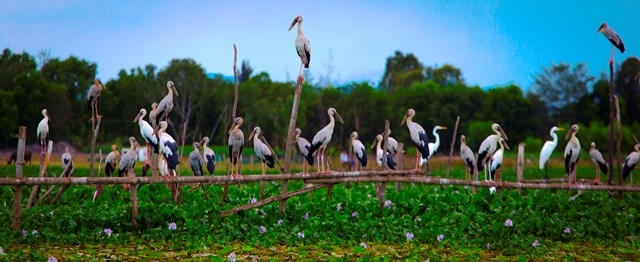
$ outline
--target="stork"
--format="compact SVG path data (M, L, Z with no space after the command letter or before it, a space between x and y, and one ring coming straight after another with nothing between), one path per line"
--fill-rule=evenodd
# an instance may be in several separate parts
M63 171L64 178L65 177L67 177L71 175L73 171L74 166L73 165L72 155L69 152L69 147L65 147L65 154L64 152L61 156L61 160Z
M426 160L422 159L420 161L420 166L421 166L425 163L427 163L429 159L433 156L439 147L440 143L440 138L438 133L436 132L439 130L445 130L448 128L447 127L436 125L432 131L432 133L435 138L435 143L428 143L429 155Z
M305 68L309 68L310 59L311 53L311 49L310 42L305 36L301 28L303 20L303 16L297 16L293 21L290 26L288 30L289 32L297 23L297 36L295 42L295 46L297 53L301 60L301 65L299 74L298 81L304 81L303 70L303 66Z
M49 139L49 127L48 123L50 120L47 109L43 109L42 112L43 118L39 123L37 129L37 135L41 148L41 154L44 154L47 150L47 142Z
M640 144L636 144L634 147L634 151L633 151L627 156L623 165L623 169L622 174L623 180L627 180L626 179L631 173L631 172L635 167L640 159Z
M460 135L460 155L463 161L465 162L466 166L465 170L466 172L466 179L470 181L470 173L473 173L475 165L475 157L473 151L468 147L466 143L466 139L464 135Z
M231 172L233 176L240 176L240 164L237 162L241 161L242 151L244 144L244 135L240 127L243 123L243 118L237 117L234 121L228 133L229 135L228 142L230 159L232 166L236 166L235 172Z
M383 158L385 154L386 156L386 166L390 169L395 170L397 165L390 153L384 151L382 148L381 143L382 145L383 136L379 134L379 135L376 136L376 139L372 145L372 149L374 145L375 147L376 145L376 160L379 167L382 168L383 166Z
M167 84L168 94L159 102L158 107L156 110L156 118L155 122L159 124L160 121L167 121L168 117L168 115L172 110L174 105L173 102L173 94L178 95L177 89L172 81L168 81Z
M137 141L134 137L130 137L129 140L130 145L130 149L124 154L120 157L118 173L118 177L121 177L127 174L129 170L134 168L137 158L137 153L139 145Z
M295 143L298 154L299 154L304 158L302 161L302 172L304 173L309 171L307 170L309 165L313 165L314 161L313 157L309 152L311 145L308 140L300 136L302 132L300 128L296 128L295 131ZM304 169L306 165L307 169Z
M577 124L573 124L566 137L569 141L566 146L564 152L564 159L565 167L567 174L569 178L569 184L576 184L576 169L580 151L581 148L579 140L576 136L576 134L579 130L579 126Z
M428 138L425 130L420 124L416 123L412 120L415 115L415 110L411 108L407 110L407 111L401 122L401 127L406 121L410 134L410 138L413 143L417 148L416 156L415 165L414 171L419 171L419 162L420 157L425 160L429 158Z
M261 160L262 175L264 175L266 171L265 164L270 168L274 168L275 164L275 160L274 153L260 138L261 132L261 128L257 125L250 134L249 140L253 140L253 145L256 156Z
M367 158L366 149L362 142L358 139L358 133L355 131L353 131L350 136L350 140L349 142L356 157L360 166L360 169L358 169L358 165L356 165L356 170L354 171L362 171L362 168L367 166Z
M188 158L189 160L190 165L194 174L194 176L202 176L203 174L203 160L200 151L201 146L199 142L193 142L193 146L194 150L190 153Z
M595 142L591 142L591 146L589 152L590 155L592 160L596 166L596 181L599 182L600 180L600 171L604 174L606 175L608 171L608 168L606 163L601 153L601 152L596 149L596 144Z
M496 171L500 168L500 167L502 163L505 147L508 151L510 149L506 143L506 140L503 138L499 138L498 142L500 146L498 150L492 156L489 164L490 164L489 172L490 174L489 179L493 182Z
M117 146L114 143L111 147L111 152L106 156L105 161L105 173L107 177L111 177L114 171L115 171L116 165L120 160L121 153Z
M613 64L614 56L614 47L619 49L620 53L624 53L625 49L624 43L620 37L613 29L609 27L607 22L604 22L599 28L597 32L597 33L601 33L612 43L611 56L609 62L611 64Z
M563 131L564 129L554 126L550 129L550 136L554 139L550 141L546 141L541 149L540 153L539 164L539 168L542 169L544 168L545 172L545 179L548 179L548 168L547 164L550 157L558 142L558 138L555 132L558 131Z
M216 158L214 151L208 147L209 140L210 139L206 136L201 139L200 144L202 148L202 154L204 159L204 163L208 172L210 175L214 175Z
M153 102L151 106L151 110L149 113L149 121L153 129L154 128L157 126L156 118L157 120L157 113L158 103Z
M391 129L388 129L387 135L388 137L388 146L387 151L394 156L397 154L398 147L398 143L396 139L390 136L391 134ZM384 140L383 143L384 145Z
M159 150L162 155L165 159L167 168L169 170L170 176L175 176L177 175L175 171L176 168L179 163L178 149L178 145L175 140L172 136L165 132L168 125L166 121L160 121L155 129L153 134L157 135L159 144Z
M477 164L477 170L484 170L485 174L485 180L487 180L487 175L486 171L485 166L489 161L497 149L498 148L499 138L503 138L506 142L508 140L507 136L499 124L495 123L492 126L492 130L497 134L490 135L482 142L479 148L478 152L478 156L476 166Z
M98 79L94 79L94 84L89 88L87 97L88 99L88 106L91 111L92 109L92 118L90 119L94 119L94 110L95 112L95 117L99 116L97 103L102 90L103 89L105 88L101 81Z
M344 124L344 123L341 117L334 108L329 108L327 111L330 120L329 124L316 133L312 140L310 149L309 154L313 156L317 156L319 163L320 161L321 168L322 169L318 168L318 173L326 173L325 169L324 156L326 148L332 137L333 131L335 125L335 121L334 117L339 121Z
M157 137L153 133L153 129L151 126L144 118L146 114L146 109L142 108L137 115L133 121L133 123L138 122L141 136L142 136L146 143L147 151L147 155L146 162L149 163L151 156L151 149L155 154L159 153L159 145Z

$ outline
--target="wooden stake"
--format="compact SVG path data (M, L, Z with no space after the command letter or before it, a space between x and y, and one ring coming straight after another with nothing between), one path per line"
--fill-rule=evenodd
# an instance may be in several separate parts
M525 143L521 142L518 146L518 150L517 167L516 173L517 177L517 182L521 183L523 179L524 161L524 155Z
M386 160L387 160L386 156L388 148L389 128L389 120L385 120L385 128L383 134L383 141L386 141L385 142L383 146L382 169L384 171L388 170ZM379 200L380 208L383 209L384 207L384 197L386 193L386 182L381 182L378 187L377 190L377 196Z
M41 160L40 171L39 176L40 178L45 177L47 168L52 150L53 145L53 141L49 139L48 144L48 146L47 151L44 156L41 153ZM30 209L32 206L34 200L38 197L40 189L40 185L35 185L33 188L30 196L27 203L26 209Z
M621 164L621 149L622 135L622 131L620 113L619 102L617 96L614 95L614 102L616 115L617 127L617 138L616 151L617 155L616 160L618 175L618 184L621 185L623 184L621 171L622 173ZM618 197L618 201L622 199L622 191L619 191ZM614 166L611 163L610 166Z
M291 160L293 152L292 148L294 144L294 134L297 118L299 104L302 88L304 82L304 78L299 76L295 90L291 113L286 142L285 155L284 173L290 173ZM283 198L287 194L288 180L284 180L282 183L281 192L281 196L280 205L279 209L281 214L284 214L286 207L286 199L288 198Z
M450 147L450 151L447 168L446 171L445 176L448 180L451 166L454 149L455 144L457 135L457 132L460 120L460 116L457 116L455 125L453 135L452 141Z
M20 126L18 134L18 144L16 162L16 171L15 178L19 179L23 177L24 161L25 146L26 136L26 126ZM22 186L14 186L13 190L14 192L14 200L12 214L12 229L15 231L20 228L21 205L22 197Z
M614 82L614 76L613 63L612 60L609 64L610 72L610 85L609 96L610 100L609 115L609 123L610 127L609 134L608 160L610 164L610 168L608 176L608 184L613 186L613 174L614 172L613 167L613 163L614 136L613 138L614 132L614 112L615 108L614 103L614 89L615 91Z
M396 160L398 164L398 168L399 170L403 170L403 151L404 153L403 147L403 143L398 143L397 153L396 154L397 158ZM402 187L402 183L400 182L396 182L396 192L398 192L400 191Z
M234 56L233 68L234 76L234 100L232 110L232 122L234 121L237 115L237 111L238 95L239 91L238 90L238 86L237 63L237 49L235 44L233 44ZM224 184L223 195L221 202L224 203L227 198L229 184ZM230 154L226 170L229 177L230 171L233 167L232 162L232 157ZM241 157L237 161L237 165L241 165Z

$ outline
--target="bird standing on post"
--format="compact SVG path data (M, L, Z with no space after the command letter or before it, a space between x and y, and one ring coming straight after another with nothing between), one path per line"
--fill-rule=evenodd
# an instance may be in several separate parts
M69 148L67 147L65 147L65 153L62 154L61 159L62 166L63 170L63 175L66 177L70 176L73 172L73 167L74 169L72 157L70 153L69 152Z
M640 159L640 144L636 144L634 147L634 151L633 151L627 156L623 165L623 169L622 173L623 181L631 174L631 172L635 167Z
M232 169L231 175L236 176L240 176L241 174L239 161L241 161L242 151L244 144L244 135L240 127L243 123L243 118L237 117L234 121L228 133L229 135L228 141L230 161L232 168L235 164L236 168L234 173Z
M620 37L614 30L609 27L607 22L604 22L599 28L597 32L598 33L602 33L612 44L611 59L610 57L609 63L613 65L614 55L614 47L618 48L622 54L623 52L624 54L625 48L624 43Z
M329 108L327 111L330 120L329 124L316 133L312 140L310 149L309 154L313 156L317 156L318 160L320 163L321 168L318 168L318 173L326 173L330 171L325 171L325 167L324 156L326 148L330 141L332 137L333 131L335 125L335 121L334 116L339 121L344 124L344 123L341 117L334 108Z
M579 140L576 136L576 134L579 130L579 126L577 124L573 124L566 137L569 141L565 147L564 156L565 167L567 174L569 178L569 185L573 184L577 184L576 177L576 169L580 151L581 148Z
M499 139L502 138L508 141L507 136L499 124L495 123L492 126L492 130L497 134L490 135L482 142L478 151L478 156L476 166L477 164L477 170L484 170L485 176L485 180L487 180L487 173L485 168L491 158L496 151L498 147Z
M592 160L596 165L596 181L600 183L600 170L603 174L607 175L608 169L606 162L603 157L601 153L596 149L596 145L595 142L591 142L591 146L589 152Z
M153 133L153 129L146 120L143 119L146 114L146 109L142 108L139 113L133 121L133 123L139 122L140 133L146 143L147 151L147 155L146 162L149 163L151 156L151 149L155 154L159 153L159 145L157 137Z
M160 121L167 121L168 117L168 115L172 110L174 105L173 102L173 94L178 95L177 89L172 81L168 81L167 84L168 94L159 102L158 107L156 110L156 118L155 122L159 124Z
M469 180L470 178L470 174L472 174L474 170L475 164L475 159L473 151L468 147L466 143L466 139L464 135L460 135L460 155L462 159L465 163L467 167L466 169L465 167L466 175L466 179Z
M353 150L354 154L358 160L355 171L362 171L362 168L367 166L367 158L366 149L362 142L358 139L358 135L356 131L353 131L350 136L350 143L349 143ZM358 163L360 167L358 170Z
M301 136L301 132L302 132L300 128L296 128L295 131L295 142L296 148L299 154L304 158L302 161L302 172L304 173L308 172L308 166L313 165L314 161L313 157L309 152L311 145L308 140L302 137Z
M48 123L50 119L47 109L43 109L42 112L43 118L39 123L37 129L37 135L41 148L41 154L45 154L47 150L47 142L49 139L49 127Z
M506 143L506 140L500 137L498 142L500 146L500 148L495 152L491 158L489 165L490 165L489 172L490 175L489 178L492 182L493 180L497 170L499 169L502 163L505 147L508 151L510 149Z
M201 146L199 142L193 142L193 146L194 150L190 153L188 158L189 160L190 165L194 174L194 176L202 176L203 174L203 162L202 156L200 152Z
M214 175L216 158L214 151L208 147L209 139L206 135L200 142L200 146L202 147L202 153L204 162L207 170L210 175Z
M379 134L379 135L376 136L376 139L372 145L372 149L374 145L375 147L376 145L376 161L379 167L382 168L383 166L383 157L387 156L386 157L386 166L390 169L395 170L397 165L393 159L393 158L390 153L384 151L382 148L381 143L382 145L383 136Z
M89 87L87 99L88 97L88 106L91 111L92 109L92 121L94 118L94 110L95 112L95 117L99 116L97 102L98 104L98 99L100 95L103 88L105 88L101 81L98 79L94 79L94 83L90 88Z
M550 157L553 151L557 145L558 139L557 135L554 133L557 131L563 131L564 129L555 126L550 129L550 136L554 139L550 141L546 141L541 149L539 161L539 168L541 169L545 168L545 179L548 179L548 169L547 164Z
M153 134L157 135L159 144L159 150L162 156L165 159L167 167L171 176L175 176L177 175L175 171L176 168L179 163L178 149L178 145L173 137L167 133L165 131L168 125L166 121L160 121Z
M297 23L297 36L295 42L295 46L297 53L301 60L301 65L298 80L300 82L304 81L303 70L303 66L305 68L309 68L310 61L311 51L310 41L306 38L301 28L303 20L303 16L297 16L293 21L290 26L288 30L289 32Z
M401 122L401 126L406 122L410 133L410 137L412 142L417 148L416 156L415 165L414 171L420 171L419 167L420 157L425 160L429 158L428 138L425 130L420 124L416 123L412 120L415 115L415 110L411 108L407 110L407 111L404 117Z
M114 143L111 147L112 151L106 156L105 161L105 173L107 177L111 177L115 170L116 166L116 165L120 160L121 153L118 148Z
M129 170L134 168L137 158L137 152L139 145L137 141L134 137L130 137L129 139L130 145L130 149L123 155L120 158L118 174L118 177L121 177L127 174Z

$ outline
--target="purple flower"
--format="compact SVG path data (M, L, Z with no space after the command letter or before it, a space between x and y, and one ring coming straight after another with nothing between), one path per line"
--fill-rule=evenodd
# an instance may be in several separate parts
M301 217L306 220L307 220L309 216L309 215L308 211L307 213L304 213L306 214Z
M341 204L343 203L338 203L337 207L337 211L340 211L342 209Z
M571 232L570 227L569 229L568 227L564 229L564 233L566 234L570 234Z
M55 257L51 256L48 258L48 262L57 262L57 259Z
M296 235L300 238L304 238L305 236L303 232L300 232Z
M441 234L437 236L437 240L438 242L442 242L443 238L444 240L444 236L445 235Z
M282 218L281 220L280 218L277 223L278 227L279 225L280 227L283 222Z
M491 249L491 247L492 247L490 243L487 243L487 247L486 245L487 249Z
M105 227L104 232L108 237L111 237L112 233L112 230L110 228L106 228Z
M408 232L406 232L405 235L407 239L408 240L412 240L414 236L412 233Z
M235 262L236 260L236 256L235 252L233 252L229 254L228 257L228 261L231 262Z
M392 205L392 204L391 200L385 200L384 205L385 208L390 209Z
M259 232L260 234L264 234L267 230L266 227L262 226L260 226Z
M353 218L358 217L358 213L357 212L353 212L352 215L352 217L355 217Z
M26 237L28 233L27 231L23 229L21 232L24 238L25 237Z
M538 247L540 245L538 241L539 240L535 240L532 245L534 247Z
M365 242L361 242L360 245L361 247L366 249L367 248L367 244Z
M256 198L252 198L250 201L251 204L255 203L256 202L257 202Z
M513 224L512 220L508 219L507 219L504 224L506 228L507 227L512 227L513 225Z
M173 222L168 225L168 229L172 231L177 229L177 226L175 222Z

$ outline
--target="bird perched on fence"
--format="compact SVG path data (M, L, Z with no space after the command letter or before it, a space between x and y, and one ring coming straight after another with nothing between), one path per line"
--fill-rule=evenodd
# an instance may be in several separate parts
M435 138L435 142L432 142L428 143L429 155L426 160L421 158L420 162L420 166L421 166L425 163L427 163L429 159L433 156L439 147L440 143L440 138L438 133L436 132L439 130L445 130L448 128L446 127L437 125L433 128L432 133Z
M636 144L633 151L627 156L624 162L623 167L622 176L623 180L627 180L625 179L630 175L632 170L636 167L637 164L640 159L640 144Z
M106 156L105 163L105 173L107 177L111 177L113 173L115 170L117 164L120 160L121 153L117 146L114 143L111 147L112 151Z
M201 148L201 146L199 142L193 142L193 146L194 150L190 153L188 157L190 165L194 174L194 176L202 176L203 174L203 169L202 167L204 162L202 156L200 152Z
M160 121L167 121L168 117L168 115L172 110L174 105L173 100L173 94L175 93L176 96L178 96L178 92L173 82L172 81L168 81L166 85L168 90L168 94L158 103L158 107L156 110L156 123L160 124Z
M154 103L156 102L152 103L150 112L149 113L149 121L152 127L153 128L155 128L157 125L157 121L156 123L157 117L157 113L158 103Z
M484 170L485 176L485 180L487 180L487 175L485 167L487 163L491 160L491 158L496 151L499 143L499 139L502 138L506 141L508 141L507 136L499 124L496 123L492 124L492 129L496 134L489 135L481 144L479 148L478 153L477 164L476 162L478 173L480 170Z
M350 139L349 144L350 144L355 155L358 161L356 165L356 170L354 171L362 171L362 168L367 166L367 158L366 149L362 142L358 139L358 133L355 131L353 131L350 136ZM361 166L358 170L358 164Z
M473 151L468 147L466 143L466 139L464 135L460 135L460 155L463 161L465 162L466 166L465 170L466 172L466 179L469 180L470 178L470 174L472 174L474 170L475 164L475 157Z
M241 174L239 161L241 161L242 151L244 144L244 135L240 127L243 123L243 117L236 117L228 133L229 134L228 143L231 166L236 166L234 173L233 169L231 175L236 176L240 176Z
M509 151L509 148L504 138L499 138L498 142L500 146L498 150L494 153L490 160L489 166L490 165L489 171L490 175L489 180L493 181L497 170L499 169L503 161L503 157L505 148Z
M306 38L301 28L303 20L303 16L297 16L293 21L290 26L288 30L289 32L297 23L297 36L295 42L295 48L297 53L301 60L301 65L299 75L299 79L304 79L302 71L304 65L304 68L309 68L310 61L311 51L310 41Z
M327 147L332 137L333 131L335 124L335 118L342 123L344 123L341 117L338 113L334 108L328 108L327 112L330 122L326 126L316 133L312 140L310 149L309 154L313 156L317 156L320 167L318 169L318 173L324 173L329 171L325 171L324 155Z
M73 173L73 169L74 169L72 156L69 152L69 148L67 146L65 149L65 154L64 152L61 156L61 160L63 171L64 178L69 176Z
M202 151L203 160L207 170L210 175L214 175L215 168L216 158L214 151L208 147L209 140L210 139L206 136L201 139L200 144Z
M625 53L625 47L623 42L619 35L611 28L609 27L607 22L604 22L599 28L597 32L597 33L601 33L612 43L611 56L609 63L611 64L613 63L614 53L614 47L618 48L621 53Z
M135 166L135 165L137 158L137 151L139 147L139 145L137 141L134 137L130 137L129 140L130 145L130 149L124 154L120 157L118 173L118 177L121 177L128 174L129 170L132 170Z
M98 79L94 79L94 84L89 88L87 97L88 101L88 106L89 108L92 112L92 120L94 117L94 111L96 117L99 116L98 109L98 100L102 90L103 89L105 88L101 81Z
M146 109L142 108L136 117L133 121L133 123L139 122L140 133L146 143L147 151L147 157L146 162L150 161L151 155L151 149L155 154L159 153L159 143L157 137L153 133L153 129L151 126L144 118L146 114Z
M261 132L261 128L257 125L250 134L249 140L253 139L253 145L256 156L261 160L262 175L264 175L266 171L265 165L270 168L274 168L275 164L275 154L260 138Z
M579 159L579 155L581 147L579 140L576 136L576 134L579 130L579 126L577 124L573 124L566 137L569 141L566 146L564 152L564 157L565 167L567 174L569 178L569 184L577 184L576 177L576 169L577 163Z
M396 139L390 136L391 134L391 129L388 129L388 134L387 132L388 140L388 147L387 149L389 153L391 153L392 156L394 156L397 154L398 148L398 143ZM382 143L384 144L384 140ZM384 134L383 137L384 139Z
M165 159L167 167L172 177L177 175L175 171L176 168L179 163L178 146L175 140L172 136L165 132L168 125L166 121L160 121L153 134L157 135L159 144L159 150L162 156Z
M596 181L600 182L600 170L603 174L607 175L608 169L606 162L603 157L601 153L596 149L596 145L595 142L591 142L591 146L589 152L590 155L592 160L596 166Z
M423 159L428 159L430 155L428 145L429 141L425 130L420 124L416 123L412 120L415 115L415 110L411 108L406 112L404 117L401 122L401 127L406 121L410 134L410 138L413 143L417 148L418 150L416 154L415 166L414 171L419 171L420 156Z
M539 168L541 169L545 168L545 179L548 179L548 171L547 164L550 157L558 142L558 138L555 132L558 131L563 131L564 129L554 126L550 129L550 136L554 139L550 141L546 141L541 149L539 161Z
M48 124L50 120L47 109L43 109L42 112L43 118L39 123L37 129L37 135L39 143L41 147L41 154L45 154L47 150L47 142L49 139L49 126Z
M308 140L302 137L301 136L301 132L302 132L300 128L296 128L295 131L295 143L298 154L302 156L304 158L302 161L302 172L304 173L308 172L308 166L313 165L314 161L313 157L309 152L311 145ZM305 163L306 160L306 165Z
M384 152L381 145L383 139L383 135L377 135L375 140L371 147L371 148L376 147L376 161L379 167L382 168L383 166L383 157L386 157L386 166L390 169L395 170L397 165L398 164L394 161L392 156L388 152Z

